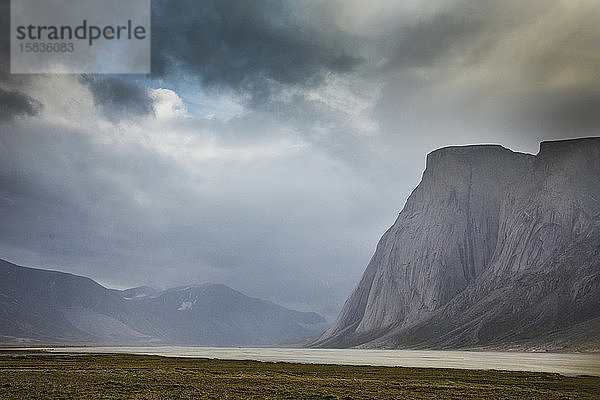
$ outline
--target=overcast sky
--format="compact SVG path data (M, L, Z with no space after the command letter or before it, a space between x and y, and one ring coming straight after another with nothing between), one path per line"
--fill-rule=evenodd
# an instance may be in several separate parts
M448 145L497 143L518 151L537 153L540 140L600 135L600 2L596 0L567 0L239 1L157 0L152 3L152 75L10 75L9 70L9 1L0 0L0 257L18 264L84 274L111 288L152 285L164 288L192 283L220 282L248 294L303 310L316 310L332 321L363 272L381 235L392 223L421 176L427 152Z

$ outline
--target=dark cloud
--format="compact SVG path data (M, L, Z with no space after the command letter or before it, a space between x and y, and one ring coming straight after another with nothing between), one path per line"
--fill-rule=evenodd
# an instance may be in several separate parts
M404 136L411 133L417 137L428 137L427 141L433 143L450 134L457 140L471 142L492 140L496 137L512 138L509 132L520 135L528 143L551 138L587 135L600 132L600 120L597 116L598 103L600 59L597 45L600 33L596 20L589 15L599 15L600 7L597 2L587 1L576 6L566 1L544 1L518 2L508 0L495 2L465 1L448 2L437 12L420 14L396 26L390 25L385 35L375 42L384 61L374 74L383 85L375 110L375 116L383 130Z
M306 1L291 2L272 0L247 1L239 0L198 2L193 0L179 1L153 1L152 50L152 70L155 77L173 74L188 73L195 74L206 87L230 88L249 96L251 101L266 101L279 84L287 85L314 86L319 84L327 72L350 72L363 61L350 48L348 39L328 28L330 24L314 25L319 15L312 15Z
M41 103L35 99L21 92L5 90L0 87L0 121L12 119L19 116L34 116L41 110Z
M87 75L82 75L80 81L89 87L94 99L95 104L102 107L104 114L110 119L115 120L124 117L146 115L153 113L153 99L149 96L147 88L134 82L113 77L103 77Z
M43 105L36 99L27 93L27 87L25 83L29 80L29 77L22 75L14 75L10 74L10 0L0 0L0 121L6 121L21 116L33 116L38 114Z
M472 15L447 11L435 14L429 17L422 17L404 24L394 29L387 38L382 38L382 46L389 55L382 69L392 73L399 68L425 68L434 66L454 55L467 42L471 41L480 34L485 25L481 19Z

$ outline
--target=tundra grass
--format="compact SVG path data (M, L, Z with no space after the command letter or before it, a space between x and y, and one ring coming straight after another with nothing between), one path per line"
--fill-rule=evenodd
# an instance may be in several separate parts
M75 355L8 352L4 351L0 358L0 399L143 399L147 400L190 399L470 399L600 399L600 377L567 377L556 374L519 372L418 368L325 365L221 360L128 355Z

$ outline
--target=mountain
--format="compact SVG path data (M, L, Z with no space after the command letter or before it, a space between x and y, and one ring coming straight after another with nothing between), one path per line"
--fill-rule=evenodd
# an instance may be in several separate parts
M135 317L133 310L125 305L121 297L90 279L70 274L22 267L0 260L0 335L5 338L3 343L17 337L21 341L37 341L48 342L91 341L96 337L128 339L134 338L142 334L132 330L123 322ZM100 330L107 330L106 335L101 334Z
M207 345L221 345L234 344L239 345L276 344L285 339L299 339L320 334L327 327L323 318L319 314L294 311L270 302L246 296L224 285L218 284L207 284L173 288L146 299L132 299L135 308L145 313L153 313L161 316L166 335L180 343Z
M0 343L58 343L81 344L171 344L206 345L264 345L299 339L320 334L326 327L324 319L318 314L291 310L267 301L249 297L224 285L208 284L183 287L162 291L147 286L123 290L108 289L88 278L65 273L18 266L0 259Z
M323 347L428 348L471 348L573 350L600 351L600 137L560 141L542 142L538 155L517 153L496 145L470 146L441 148L429 154L422 180L410 196L394 224L383 236L359 283L347 300L337 320L313 345Z

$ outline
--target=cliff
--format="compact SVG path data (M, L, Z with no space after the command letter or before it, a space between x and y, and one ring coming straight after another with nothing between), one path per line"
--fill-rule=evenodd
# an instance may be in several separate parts
M570 349L599 349L600 330L592 328L600 325L600 137L542 143L536 156L513 152L500 146L471 146L442 148L429 154L422 180L410 196L394 224L383 236L361 280L346 302L336 322L313 344L321 347L464 348L472 347Z

